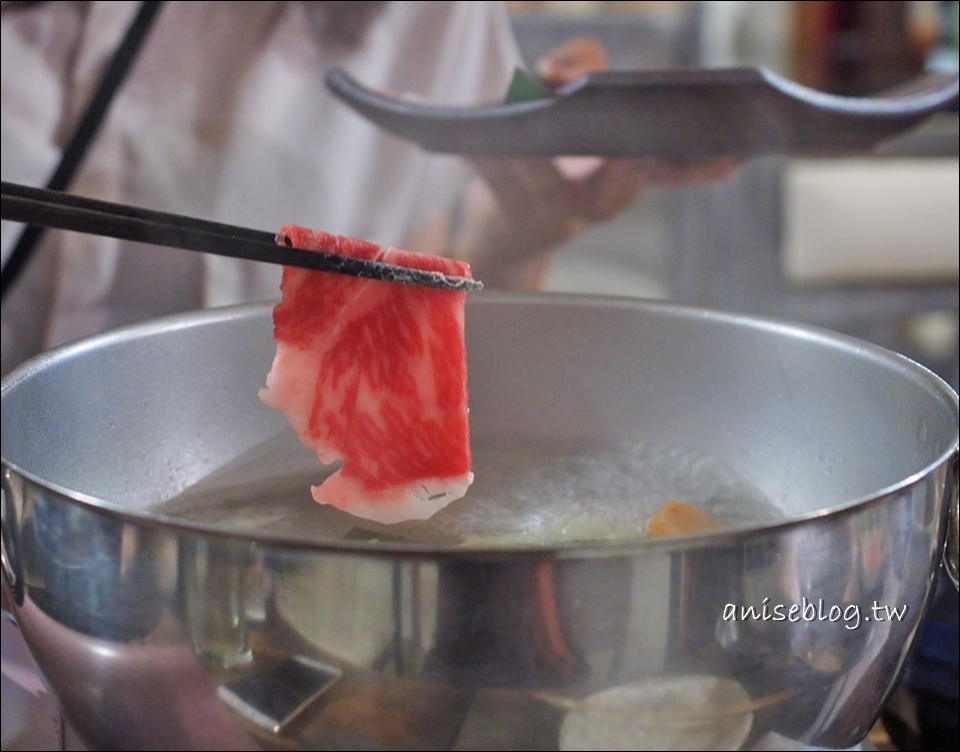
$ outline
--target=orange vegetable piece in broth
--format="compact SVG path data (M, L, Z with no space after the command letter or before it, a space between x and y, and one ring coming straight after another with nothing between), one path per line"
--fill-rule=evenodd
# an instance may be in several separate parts
M722 525L714 516L707 511L693 504L675 500L669 502L662 507L651 517L648 528L649 535L656 537L702 533L718 529Z

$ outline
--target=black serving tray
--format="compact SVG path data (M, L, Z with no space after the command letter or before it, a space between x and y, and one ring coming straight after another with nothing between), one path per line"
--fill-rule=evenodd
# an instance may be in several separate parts
M757 66L719 69L674 69L638 72L613 71L590 74L565 85L546 98L476 107L447 107L391 96L368 89L340 68L330 72L326 80L332 91L361 115L387 132L414 141L428 151L480 157L588 155L611 157L650 157L678 160L718 158L745 158L763 155L836 155L864 152L915 127L937 111L957 109L959 77L930 74L883 94L865 97L838 96L811 89Z

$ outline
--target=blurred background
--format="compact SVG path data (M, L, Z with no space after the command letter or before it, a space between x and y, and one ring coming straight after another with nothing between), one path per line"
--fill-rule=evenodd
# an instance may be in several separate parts
M956 111L940 114L910 134L884 146L877 154L843 159L755 159L744 164L735 178L695 187L650 189L630 210L570 242L552 263L548 287L555 290L662 298L690 304L805 322L873 341L914 358L958 387L958 270L960 255L960 179L958 171L958 116ZM958 2L717 2L507 2L527 63L573 34L591 34L607 45L612 68L645 69L679 66L763 66L809 87L842 95L867 97L932 72L957 73ZM868 742L879 749L946 750L958 747L958 593L943 576L922 635L902 683Z
M807 322L867 338L909 354L957 385L958 233L958 117L952 112L942 114L876 154L861 158L811 160L759 159L746 162L736 178L704 186L649 190L631 211L571 242L553 264L548 286L553 289L656 297ZM594 35L608 47L612 68L645 69L679 66L762 66L818 90L852 96L874 95L931 71L957 71L957 2L836 2L507 2L527 62L574 34Z

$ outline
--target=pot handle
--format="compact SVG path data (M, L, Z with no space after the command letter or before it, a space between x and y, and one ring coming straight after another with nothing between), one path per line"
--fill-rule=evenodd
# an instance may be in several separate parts
M948 529L944 555L944 562L947 572L955 587L960 588L960 578L958 578L958 566L960 566L960 528L960 480L957 479L960 472L960 451L953 455L952 465L952 487L948 489ZM948 472L948 483L951 482Z
M23 601L22 565L18 557L16 507L9 468L4 467L1 475L2 491L0 496L0 555L4 584L2 591L2 607L4 612L12 612L12 604L21 605Z

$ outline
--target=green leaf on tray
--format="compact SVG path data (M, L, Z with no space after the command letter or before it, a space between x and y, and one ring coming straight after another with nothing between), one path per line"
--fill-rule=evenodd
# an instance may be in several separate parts
M554 92L539 79L530 73L516 67L504 103L510 103L552 97Z

